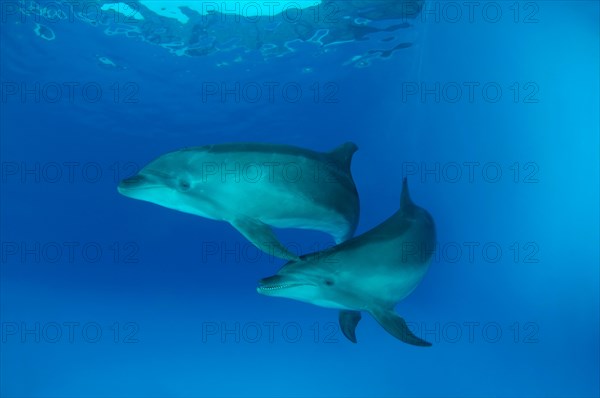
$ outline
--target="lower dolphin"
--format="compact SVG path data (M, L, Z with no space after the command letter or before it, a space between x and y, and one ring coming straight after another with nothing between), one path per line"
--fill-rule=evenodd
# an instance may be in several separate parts
M137 175L119 182L118 191L123 195L203 217L228 222L260 249L276 256L288 259L298 259L297 255L290 252L279 242L270 227L320 230L332 235L337 243L349 239L355 231L359 216L359 199L350 169L352 157L358 147L349 141L330 152L322 153L291 146L254 143L236 143L187 148L163 155L148 164Z
M387 332L406 343L419 346L432 345L412 333L404 320L394 312L395 305L411 293L424 277L432 258L436 238L435 225L432 217L426 210L414 204L410 198L407 181L405 177L398 211L381 224L367 232L326 250L302 256L302 261L292 261L283 266L276 275L260 280L257 291L263 295L289 298L329 308L340 309L339 319L341 330L350 341L356 342L355 330L363 311L370 313Z

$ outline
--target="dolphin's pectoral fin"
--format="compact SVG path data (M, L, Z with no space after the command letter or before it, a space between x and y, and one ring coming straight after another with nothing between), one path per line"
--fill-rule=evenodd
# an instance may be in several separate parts
M268 254L281 258L289 260L297 260L300 258L286 249L279 241L269 226L257 220L249 218L237 218L231 222L232 226L238 230L243 235L258 248Z
M419 346L431 346L431 343L421 339L412 333L408 327L404 319L399 316L391 310L383 309L372 310L371 313L380 325L389 333L398 339L409 344Z
M359 311L341 310L339 313L339 322L341 330L346 338L352 342L357 343L355 332L356 327L361 318L361 314Z

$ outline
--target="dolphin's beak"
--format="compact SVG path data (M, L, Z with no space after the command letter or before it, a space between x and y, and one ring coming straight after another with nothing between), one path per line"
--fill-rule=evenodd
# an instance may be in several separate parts
M259 282L259 286L262 287L268 288L270 286L275 286L284 284L284 278L283 278L279 275L274 275L269 277L261 279Z
M259 285L257 288L257 292L261 294L267 295L286 286L284 278L279 275L275 275L270 277L264 278L259 281Z
M138 189L144 186L148 181L143 175L138 174L134 176L123 180L119 183L118 187L118 191L123 194L129 190Z
M308 284L300 281L296 281L288 276L276 275L270 277L264 278L259 281L259 285L257 288L257 292L261 294L268 295L273 295L278 291L292 287L302 286Z

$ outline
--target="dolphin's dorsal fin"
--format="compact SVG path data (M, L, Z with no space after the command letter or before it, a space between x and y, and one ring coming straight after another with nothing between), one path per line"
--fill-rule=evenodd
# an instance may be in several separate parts
M400 205L400 209L402 209L406 210L409 206L413 206L414 204L411 199L408 187L407 178L405 177L404 176L403 180L401 196Z
M352 142L346 142L329 152L329 156L342 166L343 166L346 171L350 170L351 161L354 153L358 150L358 146Z

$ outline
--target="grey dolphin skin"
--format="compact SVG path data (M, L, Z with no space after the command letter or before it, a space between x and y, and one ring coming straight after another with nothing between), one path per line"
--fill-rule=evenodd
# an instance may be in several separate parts
M257 291L263 295L289 298L329 308L340 309L339 319L341 330L348 339L356 343L355 329L361 317L360 311L369 312L387 332L406 343L419 346L430 346L431 344L414 335L409 329L405 321L394 312L394 305L412 292L424 277L432 258L436 236L434 221L427 211L413 203L409 194L407 182L404 178L399 210L384 222L367 232L326 250L302 256L300 261L292 261L283 266L276 275L260 280Z
M147 165L136 175L120 182L117 191L126 196L206 218L228 222L256 246L267 253L290 260L297 260L298 256L288 251L276 238L271 227L318 230L331 234L338 244L353 236L359 217L359 199L350 169L352 157L358 147L350 141L327 153L322 153L291 146L255 143L237 143L205 146L188 148L164 154Z

